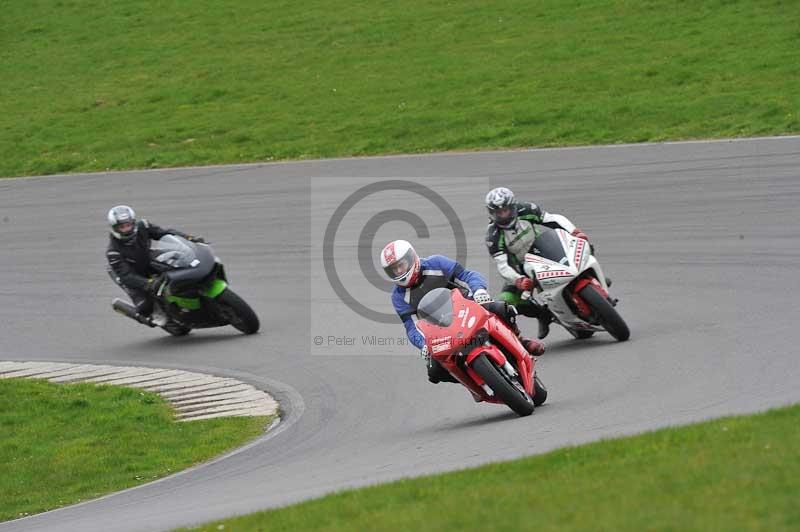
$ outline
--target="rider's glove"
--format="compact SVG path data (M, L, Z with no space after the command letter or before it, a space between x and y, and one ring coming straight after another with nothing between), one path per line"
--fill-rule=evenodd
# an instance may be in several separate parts
M205 244L206 240L204 238L199 236L187 235L187 240L188 240L195 243Z
M532 291L534 287L534 283L532 279L528 277L523 276L516 279L514 283L515 287L524 292Z
M492 298L486 289L481 288L475 291L473 295L473 299L476 303L481 304L492 302Z
M166 278L164 274L161 274L148 278L145 288L145 291L152 295L156 295L164 282L165 282Z
M428 351L427 345L425 345L420 351L420 356L425 360L426 364L430 364L430 355Z
M588 243L589 242L589 238L583 231L578 228L575 228L571 234L576 237L584 240Z

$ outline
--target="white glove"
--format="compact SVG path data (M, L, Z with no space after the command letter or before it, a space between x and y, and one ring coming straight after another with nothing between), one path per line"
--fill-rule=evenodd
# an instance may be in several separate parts
M430 363L430 355L428 351L427 345L425 345L420 351L420 356L426 361L426 365Z
M473 299L476 303L481 304L492 302L492 298L486 289L481 288L475 291L473 295Z

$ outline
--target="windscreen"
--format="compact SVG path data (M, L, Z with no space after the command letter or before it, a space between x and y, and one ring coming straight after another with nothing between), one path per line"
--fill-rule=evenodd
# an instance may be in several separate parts
M534 241L532 251L534 254L558 263L567 264L567 259L560 239L555 231L545 226L536 226L537 235Z
M418 306L417 310L417 314L419 318L432 324L443 327L448 327L453 322L453 307L451 297L451 290L444 288L438 288L431 291L423 297Z
M193 244L186 240L175 235L165 235L159 240L151 240L150 257L154 265L166 266L172 268L186 268L195 266L200 262L197 258Z

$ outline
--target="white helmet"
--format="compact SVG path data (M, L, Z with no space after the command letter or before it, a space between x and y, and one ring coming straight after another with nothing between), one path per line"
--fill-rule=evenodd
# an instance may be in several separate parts
M129 240L135 236L138 230L135 213L131 207L124 205L118 205L110 209L107 216L109 225L111 226L111 234L117 239L123 241Z
M381 265L389 279L400 287L412 287L416 285L420 276L420 260L412 245L407 240L395 240L386 245L381 252Z

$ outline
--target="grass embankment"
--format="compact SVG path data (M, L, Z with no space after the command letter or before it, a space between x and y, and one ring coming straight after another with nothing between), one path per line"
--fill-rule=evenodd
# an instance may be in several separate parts
M800 9L792 1L699 0L692 2L469 0L465 2L314 0L304 2L244 0L234 3L199 0L192 2L8 0L0 18L0 176L438 150L584 144L775 134L800 131Z
M800 405L753 416L726 418L710 422L560 450L543 455L454 473L409 480L367 489L345 492L293 506L207 525L200 530L215 531L221 523L225 530L245 531L256 530L282 531L305 530L348 531L355 530L530 530L545 531L602 530L742 530L787 531L800 529L800 449Z
M268 418L228 418L179 423L175 421L169 405L158 395L128 388L86 384L60 385L34 380L8 379L0 382L0 521L11 519L77 502L162 477L217 455L262 433Z

